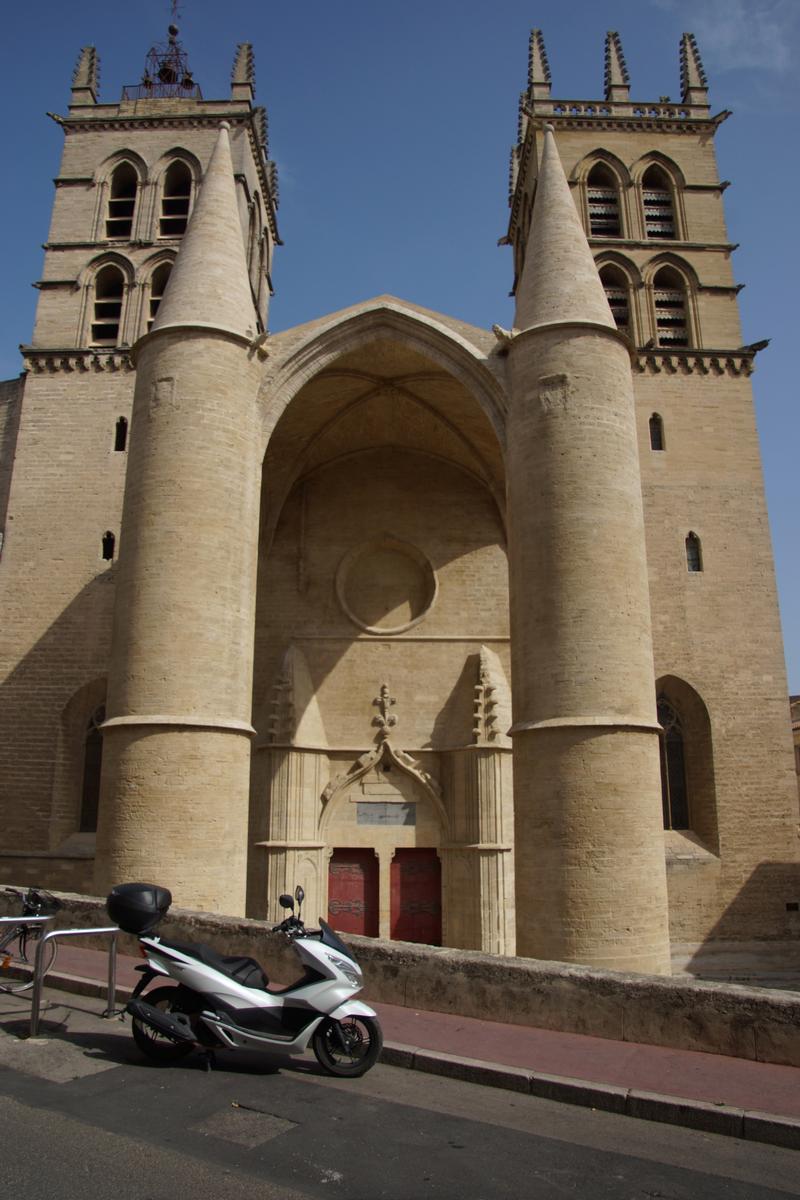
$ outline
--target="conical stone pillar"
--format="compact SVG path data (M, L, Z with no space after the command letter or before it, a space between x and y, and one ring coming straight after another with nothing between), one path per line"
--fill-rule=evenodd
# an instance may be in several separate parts
M667 904L648 583L632 381L628 349L618 333L560 163L552 130L547 126L528 249L517 292L516 332L510 350L512 388L508 434L508 500L510 543L517 948L520 955L656 973L669 972Z
M118 882L145 879L170 887L179 905L232 914L244 914L247 820L250 764L252 656L260 478L259 436L256 417L258 370L250 347L256 328L237 206L227 125L223 124L153 329L136 347L137 373L121 533L98 830L96 884L101 894Z

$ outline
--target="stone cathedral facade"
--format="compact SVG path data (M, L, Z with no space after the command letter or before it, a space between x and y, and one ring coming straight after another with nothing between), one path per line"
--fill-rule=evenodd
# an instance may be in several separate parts
M252 47L238 47L228 99L203 99L175 31L149 54L143 82L101 103L95 49L81 52L62 129L65 137L33 333L20 378L0 385L0 584L2 879L100 894L117 882L144 877L170 887L181 906L262 918L276 913L279 894L302 882L309 905L347 932L654 972L669 971L671 951L740 942L796 943L799 930L798 810L779 619L749 378L759 346L743 345L713 136L728 113L713 115L694 37L680 42L681 101L634 102L618 34L607 35L605 96L595 101L554 100L542 32L534 30L511 170L509 241L514 260L515 325L486 331L385 295L280 334L267 333L278 197L264 110L255 105Z

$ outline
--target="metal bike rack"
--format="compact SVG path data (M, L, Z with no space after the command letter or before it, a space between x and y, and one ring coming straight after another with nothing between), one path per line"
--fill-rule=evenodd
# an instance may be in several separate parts
M30 1031L30 1038L38 1035L40 1022L41 996L44 983L42 968L45 944L50 940L74 936L111 935L108 959L108 984L107 1007L102 1016L107 1017L115 1015L116 985L117 936L120 931L117 926L110 927L74 929L57 929L44 932L36 947ZM30 920L47 920L53 918L25 918L26 922Z

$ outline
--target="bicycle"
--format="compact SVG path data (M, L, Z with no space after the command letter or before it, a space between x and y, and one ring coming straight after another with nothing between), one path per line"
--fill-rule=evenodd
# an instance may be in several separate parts
M42 889L30 887L24 891L5 886L4 891L16 897L21 901L22 909L18 923L0 926L0 992L17 993L32 988L36 950L45 928L45 922L26 923L25 917L53 916L63 906L56 898ZM57 954L56 940L52 939L45 944L42 972L43 977L53 968Z

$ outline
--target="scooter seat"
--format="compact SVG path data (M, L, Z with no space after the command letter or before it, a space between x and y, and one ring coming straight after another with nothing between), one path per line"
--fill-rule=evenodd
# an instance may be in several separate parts
M168 942L162 939L161 945L192 957L212 968L221 972L244 986L266 990L268 986L268 977L259 963L252 958L243 956L223 956L211 947L201 943L183 944Z

